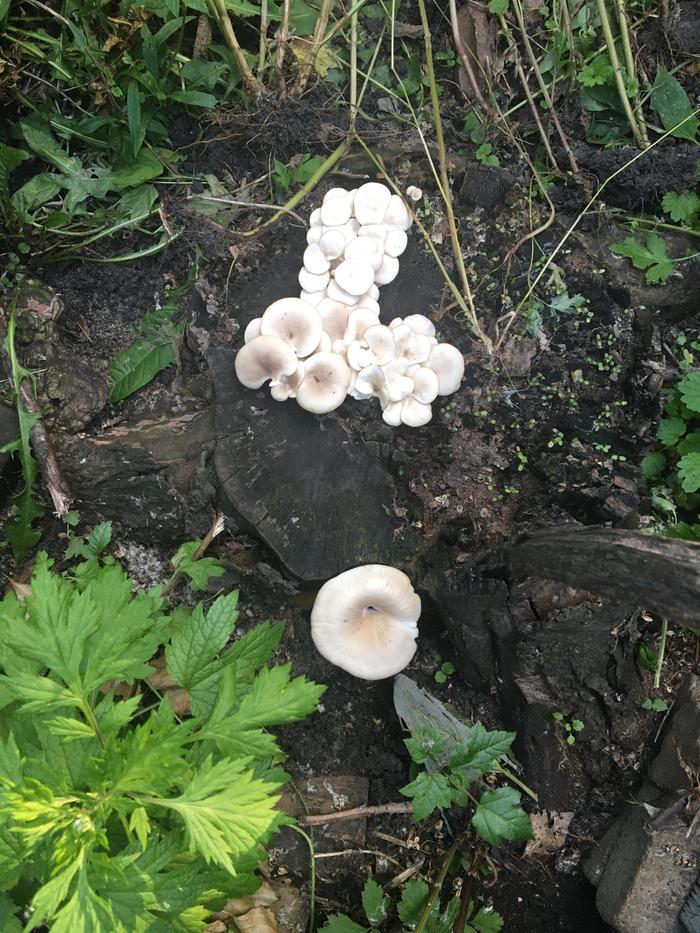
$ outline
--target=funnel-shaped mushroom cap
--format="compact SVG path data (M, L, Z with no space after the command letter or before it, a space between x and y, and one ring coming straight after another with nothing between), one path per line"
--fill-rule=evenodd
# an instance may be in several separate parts
M348 570L321 586L311 613L311 633L316 648L327 660L357 677L368 680L378 680L394 676L408 665L416 651L417 625L421 610L421 602L406 575L395 568L383 565L367 565Z
M403 319L403 323L409 326L414 333L419 334L423 334L430 337L434 337L436 332L433 322L423 315L419 314L412 314Z
M374 182L370 182L363 185L357 190L354 200L354 213L357 220L362 224L381 224L390 202L392 194L389 188L382 184Z
M374 283L380 286L388 284L394 280L398 274L399 270L399 261L396 257L386 254L379 269L374 275Z
M271 397L277 401L286 401L287 399L296 397L296 389L303 378L305 373L305 363L299 362L297 368L294 373L279 380L273 380L270 385Z
M401 419L402 423L410 427L421 427L428 423L432 417L432 410L430 405L421 402L417 399L412 397L403 402L401 412Z
M442 343L433 347L425 366L435 372L439 381L439 394L442 396L451 394L457 391L461 382L465 369L463 356L457 348L447 343Z
M335 301L329 298L326 298L319 304L317 309L323 323L324 331L330 336L331 340L342 339L346 330L350 313L350 307L344 303Z
M255 318L249 322L249 323L245 329L244 334L244 342L248 343L257 337L261 335L261 318Z
M252 389L258 389L268 380L280 380L296 371L298 364L297 356L293 348L281 338L276 336L258 336L242 347L235 359L235 372L240 382L245 386Z
M390 230L387 234L385 241L384 248L385 253L390 256L397 257L403 254L407 247L408 243L408 239L406 233L402 230Z
M351 371L342 357L331 352L321 352L315 354L306 361L306 371L304 379L297 388L297 403L306 410L318 414L328 413L339 407L345 399L351 380Z
M322 251L319 244L310 244L306 249L303 256L303 265L309 272L318 275L328 272L330 265L328 259Z
M291 297L281 299L270 305L262 315L261 334L268 336L275 336L283 339L293 348L299 357L305 357L314 351L319 343L323 329L321 317L311 305L300 299Z

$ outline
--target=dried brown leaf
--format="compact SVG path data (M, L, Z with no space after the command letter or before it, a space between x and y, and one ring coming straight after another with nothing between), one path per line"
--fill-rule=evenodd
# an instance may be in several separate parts
M573 812L566 812L544 811L530 816L534 838L528 842L523 854L528 857L540 857L559 850L563 847L566 842L569 826L573 817Z

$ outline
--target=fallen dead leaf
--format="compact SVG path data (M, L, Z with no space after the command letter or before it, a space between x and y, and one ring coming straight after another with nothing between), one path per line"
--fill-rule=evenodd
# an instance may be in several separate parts
M534 838L527 843L524 852L525 857L540 857L559 850L564 846L568 833L568 829L573 817L573 812L566 812L544 811L537 814L531 814L531 822Z
M236 925L240 933L279 933L279 926L276 917L270 909L261 907L252 910L236 919Z
M10 584L19 602L23 602L27 598L32 596L32 589L31 585L11 580L10 579Z
M493 82L493 63L496 58L496 20L487 13L486 6L472 2L466 2L457 10L457 20L459 32L464 48L471 61L475 76L483 93L487 92L487 85ZM472 98L473 91L463 66L459 68L459 85L466 97Z

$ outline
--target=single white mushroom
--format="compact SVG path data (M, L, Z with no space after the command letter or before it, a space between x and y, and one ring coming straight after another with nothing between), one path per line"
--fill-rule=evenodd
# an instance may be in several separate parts
M357 307L366 308L370 310L378 316L380 313L380 304L368 294L358 296L357 301Z
M383 406L382 418L385 423L393 427L397 427L401 425L401 412L403 404L403 401L396 401Z
M348 305L338 302L326 297L318 306L317 309L322 321L324 331L330 336L331 340L342 339L345 333L351 311Z
M352 214L352 208L344 197L335 197L323 202L321 209L321 219L324 226L340 226L348 222Z
M311 273L317 275L327 273L330 267L329 261L320 248L319 244L309 244L306 249L303 256L303 266Z
M383 224L371 224L369 225L361 226L357 232L358 237L369 237L375 240L381 251L383 251L385 239L386 239L387 229Z
M261 335L261 318L255 318L249 322L249 323L245 329L244 334L244 341L246 344L257 337Z
M298 277L298 281L303 291L314 293L313 292L323 291L328 286L330 279L329 271L321 274L314 274L304 267L300 271Z
M397 257L403 254L407 247L408 243L408 238L406 233L402 230L389 230L386 236L384 244L384 251L388 256Z
M391 329L394 336L398 356L404 358L410 364L425 363L429 358L433 348L429 338L423 334L417 334L404 322L396 327Z
M376 284L372 284L368 292L369 297L376 301L378 300L380 294L378 286Z
M333 300L341 302L349 306L353 306L357 304L357 296L351 294L346 291L339 285L335 279L331 279L327 289L327 297Z
M424 366L409 367L407 374L413 381L414 385L412 393L413 397L420 402L428 405L434 401L438 394L439 390L439 381L436 373L432 370Z
M320 248L326 257L330 260L336 259L342 255L345 245L345 236L340 228L330 228L323 231L318 243Z
M297 402L303 409L318 414L328 413L339 407L345 399L351 380L351 372L345 361L336 353L320 352L310 357L306 362L306 370L304 378L297 388Z
M324 203L334 198L343 197L347 196L348 192L347 190L341 187L335 187L328 190L324 196L323 201Z
M406 193L410 199L414 202L418 201L422 198L423 194L422 189L413 185L411 185L406 189Z
M370 182L361 186L356 192L354 200L354 215L361 225L376 224L381 224L392 197L390 189L384 185L376 182Z
M242 347L236 356L234 365L236 374L240 382L248 388L259 389L267 380L280 380L296 371L299 361L293 348L280 337L272 336L258 336Z
M325 299L326 295L325 290L313 293L302 290L299 296L300 300L304 301L314 307L316 307Z
M378 323L368 327L361 340L356 340L349 344L347 354L348 363L354 369L359 371L373 365L384 366L394 359L396 352L393 334L387 326Z
M322 224L321 215L321 209L317 208L312 211L310 216L309 221L310 226L318 226Z
M403 319L403 323L409 326L414 333L421 334L431 337L435 337L435 325L426 316L419 314L412 314Z
M428 423L432 417L432 407L428 404L424 404L412 396L402 403L401 414L401 422L410 427L421 427Z
M442 343L432 347L431 353L425 365L437 374L439 382L439 395L444 396L456 392L460 385L465 369L463 356L457 348L447 343Z
M362 259L368 261L375 273L378 270L383 260L383 256L376 241L372 238L368 237L355 237L346 247L344 253L345 259Z
M289 344L299 357L305 357L314 351L318 345L323 331L323 323L317 311L306 302L296 298L291 297L278 300L267 308L261 319L261 335L279 337Z
M408 577L398 569L382 565L367 565L349 570L327 582L320 589L311 612L311 633L316 648L327 660L357 677L368 680L377 680L393 676L406 667L416 652L417 624L421 611L421 602Z
M278 380L273 380L270 384L271 395L274 400L279 401L285 401L291 398L296 398L296 390L304 377L305 371L305 364L300 361L295 372Z
M384 255L383 262L379 269L374 275L374 283L380 286L388 284L394 280L398 274L399 270L399 261L396 257L388 255Z
M357 296L366 293L375 280L375 272L371 264L366 257L344 259L336 268L334 272L334 279L338 286L350 295Z
M407 231L410 227L412 223L412 218L402 198L397 195L392 195L386 212L382 221L385 226L401 231Z
M380 323L378 315L371 309L363 307L358 307L350 312L346 329L344 335L344 340L347 346L354 341L361 340L368 328Z
M319 243L324 231L323 225L319 224L317 225L312 225L307 232L306 237L307 244Z

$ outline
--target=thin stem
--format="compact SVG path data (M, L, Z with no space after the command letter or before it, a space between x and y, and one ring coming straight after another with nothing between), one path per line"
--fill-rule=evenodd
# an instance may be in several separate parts
M555 110L553 101L543 77L527 32L520 0L514 0L513 7L521 33L526 52L539 87L567 156L571 168L574 174L578 174L578 167L568 141Z
M350 138L346 138L339 145L325 160L296 194L291 197L270 219L255 229L248 231L242 231L240 235L247 237L256 236L271 226L287 213L297 206L316 186L321 179L330 171L346 152L350 144Z
M647 148L649 142L645 145L644 140L629 100L615 44L610 21L604 0L596 0L597 7L605 39L607 49L613 69L619 97L638 148L642 149Z
M282 72L283 72L284 59L289 30L290 12L290 0L284 0L282 24L277 42L276 61L275 67L278 74L278 79L282 85L284 81Z
M634 95L634 110L639 126L640 133L644 148L649 147L649 139L639 93L639 87L633 53L631 46L628 23L625 5L625 0L616 0L617 16L625 61L625 65L629 78L635 81L636 89Z
M396 802L373 806L360 806L342 811L337 811L327 814L320 814L308 815L299 819L299 824L311 826L352 819L359 819L379 815L412 813L413 808L410 802Z
M653 685L655 689L659 689L662 669L664 663L668 626L668 621L665 617L662 621L661 637L654 677Z
M300 67L294 87L294 94L301 94L305 89L314 66L319 50L323 44L330 13L332 0L322 0L322 2L313 37L310 47L307 46L307 51Z
M310 857L310 895L309 914L308 929L309 933L315 933L315 905L316 883L315 855L313 842L309 835L297 826L292 824L291 828L304 838L309 849Z
M531 788L518 778L516 774L500 765L499 764L498 772L504 775L509 781L515 785L534 801L538 803L538 796Z
M261 0L260 36L259 43L258 65L257 78L261 82L266 63L267 47L268 11L268 0Z
M275 204L269 204L258 202L237 200L233 199L196 195L188 195L187 200L190 200L209 203L219 203L224 205L239 206L256 209L280 211L288 213L296 219L303 225L306 226L306 222L302 216L294 211Z
M259 83L248 64L243 51L238 41L229 16L224 0L208 0L209 7L222 32L226 42L234 56L242 77L249 91L257 96L263 93L263 86Z
M448 872L451 862L459 847L460 839L458 838L453 841L446 855L437 878L434 884L415 928L415 933L422 933L425 929L434 905L439 895Z
M470 325L488 352L492 352L491 340L482 330L477 317L472 295L467 276L450 193L446 154L436 81L433 62L431 37L424 0L418 0L419 10L423 32L427 71L430 89L432 107L444 201L450 233L452 248L467 306Z
M469 55L462 42L457 13L456 0L449 0L449 11L454 45L457 52L460 57L471 88L474 96L477 102L484 113L490 116L492 113L491 109L484 98L473 68Z
M350 21L350 29L351 33L350 46L350 131L353 133L356 125L358 103L357 62L357 37L358 15L356 10L352 15Z
M479 850L474 857L467 872L467 876L463 883L460 895L460 909L453 929L453 933L464 933L466 922L470 912L472 894L481 862L483 858L483 853Z

